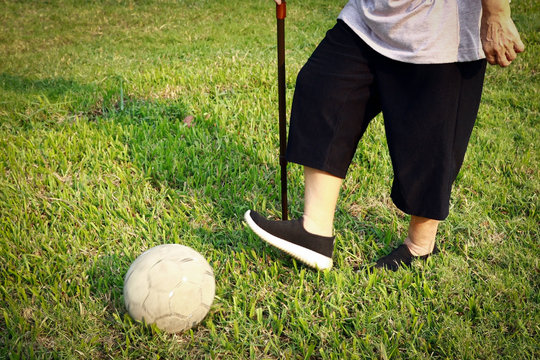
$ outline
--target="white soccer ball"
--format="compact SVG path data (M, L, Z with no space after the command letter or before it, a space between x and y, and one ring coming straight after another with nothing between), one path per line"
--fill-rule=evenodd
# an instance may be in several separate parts
M199 323L207 314L213 301L215 293L215 278L211 267L202 255L190 247L177 244L166 244L151 248L140 255L132 264L128 270L124 280L123 294L126 308L131 317L135 320L155 325L162 330L171 333L177 333L190 328Z

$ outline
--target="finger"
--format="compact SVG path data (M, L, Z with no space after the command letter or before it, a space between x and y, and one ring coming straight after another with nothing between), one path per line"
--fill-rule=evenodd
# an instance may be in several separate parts
M486 59L489 64L494 65L496 64L496 54L493 48L489 43L485 42L483 42L482 46Z
M511 62L516 59L517 55L513 48L508 48L506 54L506 59L510 62Z
M505 54L501 56L497 56L497 64L502 67L506 67L510 65L511 62L507 59L506 54Z
M490 65L494 65L497 64L497 63L494 56L488 55L486 55L486 59L487 61Z
M498 65L502 67L508 66L505 51L498 48L493 48L489 50L491 50L486 53L486 58L488 62L492 65Z
M524 51L525 50L525 46L521 39L521 38L518 37L517 41L514 44L514 48L515 52L520 53Z
M503 67L509 66L511 62L516 56L514 51L508 47L503 44L502 44L496 49L495 54L497 64ZM513 53L513 58L512 56Z

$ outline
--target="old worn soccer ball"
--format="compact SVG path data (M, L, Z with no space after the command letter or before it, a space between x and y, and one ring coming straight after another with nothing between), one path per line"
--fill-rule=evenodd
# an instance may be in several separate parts
M123 291L125 305L129 314L134 320L141 321L147 324L154 324L163 331L170 333L177 333L195 326L207 315L213 301L215 293L215 278L211 267L202 255L190 247L177 244L166 244L154 247L141 254L132 264L125 275Z

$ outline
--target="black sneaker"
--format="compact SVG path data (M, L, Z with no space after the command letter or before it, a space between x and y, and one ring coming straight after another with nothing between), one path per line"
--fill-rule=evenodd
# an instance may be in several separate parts
M402 244L387 255L379 259L376 263L374 267L387 269L392 271L396 271L402 266L410 266L413 260L417 259L424 260L430 256L439 252L436 246L435 246L432 253L422 256L416 256L412 254L406 244Z
M333 266L332 257L335 237L328 237L311 234L304 229L303 224L303 219L284 221L274 221L266 219L256 212L249 210L245 213L245 219L250 228L260 237L268 243L310 266L322 270L329 269Z

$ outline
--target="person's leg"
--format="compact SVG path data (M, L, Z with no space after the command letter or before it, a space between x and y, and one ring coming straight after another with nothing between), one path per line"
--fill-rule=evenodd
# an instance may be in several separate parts
M305 230L311 233L323 236L333 236L333 226L334 216L340 189L343 179L332 175L326 172L305 166L304 169L304 181L305 187L304 202L303 223Z
M439 221L437 220L415 216L411 216L408 232L408 236L404 242L413 256L422 256L430 254L433 252L435 244L435 239Z
M439 221L437 220L412 215L410 220L407 239L403 243L387 255L379 259L374 266L377 268L382 268L394 271L398 270L401 266L407 266L411 265L412 261L416 259L425 259L437 251L435 244L435 238Z
M291 112L286 161L304 166L305 178L305 201L303 215L300 219L287 221L275 221L267 219L252 210L246 212L245 219L251 229L265 241L308 265L321 269L331 268L334 239L333 234L334 214L341 184L353 157L358 143L369 123L381 110L377 92L373 85L373 74L368 62L373 52L355 33L342 22L338 22L334 28L329 31L300 72L297 79Z
M333 238L333 219L342 179L320 170L304 167L305 179L305 199L304 214L300 219L287 221L276 221L268 220L252 210L246 212L245 219L252 230L265 241L308 265L322 270L332 268Z
M380 90L387 140L394 173L391 196L394 203L398 208L408 214L435 220L444 220L448 215L451 190L462 164L468 143L476 118L482 90L485 61L449 64L409 64L383 59L378 63L381 67L376 76L377 84Z
M470 135L475 121L482 90L485 61L478 61L467 63L424 65L406 64L384 59L379 62L382 70L376 74L377 83L381 92L381 100L390 154L394 172L394 180L392 188L392 199L397 207L411 216L408 235L403 244L378 261L376 266L397 270L402 264L409 265L414 258L424 258L436 250L435 238L439 221L445 219L448 214L451 189L462 164Z

